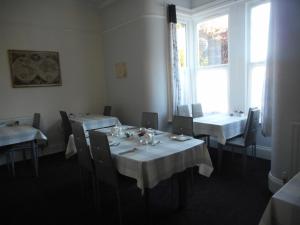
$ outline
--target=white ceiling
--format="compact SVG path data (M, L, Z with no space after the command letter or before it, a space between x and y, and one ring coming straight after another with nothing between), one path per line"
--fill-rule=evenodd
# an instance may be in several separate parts
M117 0L89 0L91 3L95 5L99 8L103 8L108 5L116 1Z

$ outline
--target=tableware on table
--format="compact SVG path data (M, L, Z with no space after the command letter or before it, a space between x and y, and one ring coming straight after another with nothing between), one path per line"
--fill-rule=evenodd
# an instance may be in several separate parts
M173 140L180 141L186 141L192 139L190 136L180 135L172 135L169 137Z
M160 140L155 140L150 144L153 146L154 146L160 143Z
M134 148L129 150L123 151L118 153L118 155L121 155L129 153L134 152L138 150L137 148Z
M113 142L109 143L110 148L111 147L118 146L120 145L120 142Z

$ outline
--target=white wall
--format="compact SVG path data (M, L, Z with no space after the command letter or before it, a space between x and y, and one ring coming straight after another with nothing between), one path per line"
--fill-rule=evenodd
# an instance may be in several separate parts
M300 21L300 16L299 12L300 6L300 2L295 0L291 0L287 2L279 1L272 1L273 6L275 30L273 50L274 52L274 64L273 68L274 72L274 101L273 108L274 112L272 124L272 133L273 137L272 142L273 150L272 155L271 170L269 176L269 187L272 192L277 191L283 184L285 179L291 179L300 169L300 106L299 101L300 91L299 87L300 79L299 73L300 53L299 49L300 29L300 23L294 21Z
M159 123L161 128L167 127L167 64L167 42L166 31L167 27L165 15L165 5L160 1L153 1L125 0L116 3L105 9L102 15L103 26L104 66L105 75L107 80L107 87L108 101L116 110L121 122L136 125L140 124L141 114L142 111L155 111L159 113ZM114 65L119 62L126 62L128 71L127 78L123 79L116 79L114 71Z
M191 0L191 8L196 8L212 2L217 2L217 0Z
M35 0L17 1L19 0L1 0L0 5L0 102L1 106L0 113L0 118L11 118L19 116L31 116L35 112L41 112L41 128L49 138L49 145L48 152L61 151L63 138L60 126L60 119L59 110L65 110L68 112L93 112L102 111L104 103L106 102L106 90L102 67L101 27L100 18L97 11L91 6L87 5L84 1L66 0L62 1L56 0L47 0L43 1ZM7 51L9 49L39 50L54 51L59 52L61 74L62 78L62 86L54 87L26 88L12 88Z

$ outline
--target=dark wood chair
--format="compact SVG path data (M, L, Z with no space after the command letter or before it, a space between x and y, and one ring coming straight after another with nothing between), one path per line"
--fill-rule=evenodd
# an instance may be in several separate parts
M92 197L94 201L94 202L96 206L96 199L95 201L96 191L96 183L95 168L90 149L87 143L85 135L84 130L81 123L77 122L72 122L71 124L74 137L74 140L77 151L77 158L79 167L82 196L85 197L89 192L89 187L92 187Z
M189 136L193 136L193 119L192 117L182 116L173 116L172 128L172 132L175 134L181 134Z
M234 148L239 148L243 150L243 165L244 173L246 169L247 157L247 151L249 146L251 146L252 152L252 156L256 158L256 139L257 131L259 124L260 110L256 108L250 108L248 114L246 123L243 135L236 137L231 139L226 142L226 146L231 147L231 150L234 151Z
M119 216L119 224L122 224L123 218L122 214L121 199L121 191L127 190L127 191L136 189L136 180L132 178L119 174L112 159L110 148L106 134L96 131L89 131L90 144L91 152L95 168L96 179L99 181L97 184L104 184L114 189L117 197L118 210ZM99 191L97 195L97 199L101 199L99 198L100 194L99 187L96 189Z
M201 117L203 116L202 105L199 103L195 103L197 104L192 104L192 117L194 118Z
M104 106L104 108L103 115L106 116L111 116L111 114L112 106Z
M189 117L190 115L191 117L190 112L188 105L181 105L177 106L177 115L180 116L184 116Z
M141 126L147 128L151 128L157 130L158 128L158 113L154 112L142 112L142 115Z
M100 132L94 131L89 131L90 144L95 168L95 172L97 180L104 184L108 185L114 189L116 193L118 204L119 220L119 224L122 224L122 214L120 194L119 184L118 177L118 173L113 162L108 141L106 134ZM99 188L96 189L99 191ZM99 199L99 193L98 196Z
M62 125L64 133L64 140L65 146L66 148L68 143L69 137L72 133L72 129L70 121L68 116L66 112L64 111L59 111L61 116L62 121Z
M194 118L201 117L203 116L202 105L199 103L195 103L197 104L192 104L192 117ZM211 146L210 145L210 136L205 134L198 134L194 136L196 138L201 139L205 138L204 139L207 144L207 147Z

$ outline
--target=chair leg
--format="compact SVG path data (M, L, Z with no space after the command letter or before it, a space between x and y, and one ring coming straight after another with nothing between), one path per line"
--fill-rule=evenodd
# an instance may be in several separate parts
M245 175L246 174L247 160L247 148L244 148L243 155L243 174Z
M27 159L26 155L26 151L24 150L22 151L23 155L23 160L26 161Z
M14 151L10 151L8 152L9 156L9 162L10 160L9 164L10 162L11 173L14 178L15 176L15 170L14 155Z
M83 171L81 167L79 167L79 176L80 182L81 196L84 201L85 199L85 192L83 175Z
M210 144L210 136L208 134L207 139L207 147L209 150Z
M35 171L35 174L37 178L38 176L38 161L37 152L38 150L35 142L33 140L32 145L32 158Z
M122 225L122 214L121 201L120 194L119 190L116 189L116 191L118 206L119 220L119 224Z

